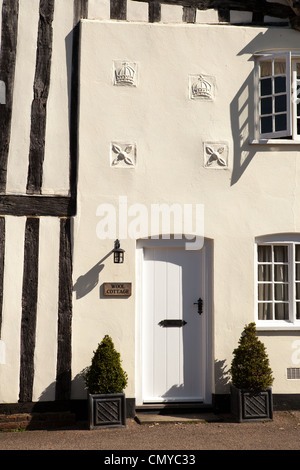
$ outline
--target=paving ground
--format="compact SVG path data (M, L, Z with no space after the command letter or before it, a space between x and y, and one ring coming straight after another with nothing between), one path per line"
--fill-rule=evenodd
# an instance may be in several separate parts
M300 450L300 412L279 411L274 413L274 420L270 422L250 423L240 423L232 422L229 416L221 416L207 415L157 416L149 414L145 416L139 414L139 420L133 419L128 419L126 428L88 430L85 424L78 424L76 428L46 431L34 431L4 432L0 433L0 451L9 450L95 450L104 452L103 457L111 454L104 451L120 451L173 451L181 455L186 451L208 450Z

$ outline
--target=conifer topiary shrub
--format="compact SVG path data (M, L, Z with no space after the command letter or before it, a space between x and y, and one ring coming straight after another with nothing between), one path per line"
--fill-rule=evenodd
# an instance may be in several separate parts
M231 391L231 411L239 421L252 421L272 419L273 415L272 390L273 378L272 371L270 367L269 360L264 344L258 339L256 331L256 324L253 322L245 326L244 330L240 338L238 346L233 352L233 357L230 371L232 380Z
M121 365L120 353L116 352L114 345L110 336L106 335L98 346L98 347L93 356L91 365L86 374L85 378L87 387L90 393L97 394L122 393L126 387L128 380L127 374L123 369Z
M232 384L239 388L245 388L253 390L263 390L272 385L273 381L272 371L269 364L269 359L264 345L257 337L255 322L246 325L243 333L240 338L238 347L233 352L233 359L231 365Z
M102 427L122 427L126 426L126 406L124 390L128 381L127 373L123 369L121 365L120 353L117 352L110 336L106 335L98 346L93 356L91 364L85 375L85 380L87 388L89 392L89 415L90 429Z

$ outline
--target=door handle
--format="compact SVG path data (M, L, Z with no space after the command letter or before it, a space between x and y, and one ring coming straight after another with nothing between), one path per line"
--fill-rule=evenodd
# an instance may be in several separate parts
M166 319L159 322L159 325L163 327L181 327L185 325L186 323L186 321L182 320L170 319Z
M203 311L203 302L201 298L199 298L197 302L194 303L194 305L198 305L198 314L201 315Z

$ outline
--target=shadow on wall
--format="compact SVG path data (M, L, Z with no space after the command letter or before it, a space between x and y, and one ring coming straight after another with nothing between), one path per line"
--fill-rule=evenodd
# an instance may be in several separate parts
M55 396L56 382L54 381L47 387L45 389L41 394L39 397L37 404L37 408L38 410L39 406L46 402L48 403L51 402L55 403ZM72 380L72 389L76 390L77 395L78 393L83 396L84 396L84 392L86 389L85 381L84 377L87 371L88 367L86 367L86 368L79 372ZM86 393L88 393L87 390Z
M224 393L226 391L226 387L230 385L231 378L227 364L225 360L215 360L215 378L216 388ZM72 388L77 396L84 396L84 390L88 394L85 383L84 377L87 371L88 366L80 371L72 380ZM55 397L55 390L56 382L52 382L42 393L39 398L38 403L42 404L44 402L52 402ZM163 397L167 398L170 397L181 397L184 390L184 385L173 385L170 389L166 391Z
M254 138L255 112L255 102L254 93L255 89L254 78L254 61L252 55L256 52L271 49L291 49L293 35L295 35L294 45L299 41L299 33L288 29L276 30L276 35L273 27L259 34L239 52L240 56L244 55L249 57L247 60L253 62L253 70L249 75L241 87L236 94L230 105L231 124L233 140L233 167L231 183L232 186L238 182L251 162L257 151L261 152L271 152L270 146L252 145L248 142ZM285 146L284 151L294 151L293 146Z
M215 376L216 390L226 394L227 388L230 384L231 380L231 376L229 370L226 360L215 360ZM184 388L185 388L184 384L179 385L174 385L162 395L165 398L171 397L173 398L185 396Z
M97 285L99 281L99 275L102 270L103 270L104 266L105 265L100 263L102 262L99 262L86 273L78 278L72 290L76 292L76 299L80 299L85 296L94 289Z
M84 297L96 287L99 282L99 276L105 265L101 264L113 253L113 249L85 274L79 277L73 287L73 289L76 293L76 299L80 299Z
M231 380L231 376L229 370L229 368L225 360L216 360L215 363L215 377L216 389L222 390L222 392L226 391L226 387L229 386Z
M256 152L254 146L250 147L249 140L250 136L253 135L254 127L254 115L253 86L253 71L247 78L243 85L235 96L230 106L231 121L233 140L233 168L231 182L231 186L237 183L252 160Z

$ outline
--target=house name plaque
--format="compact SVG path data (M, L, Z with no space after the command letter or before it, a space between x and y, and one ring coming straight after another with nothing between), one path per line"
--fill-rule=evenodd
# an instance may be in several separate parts
M123 283L117 282L119 283L104 283L104 295L107 296L131 296L131 283Z

